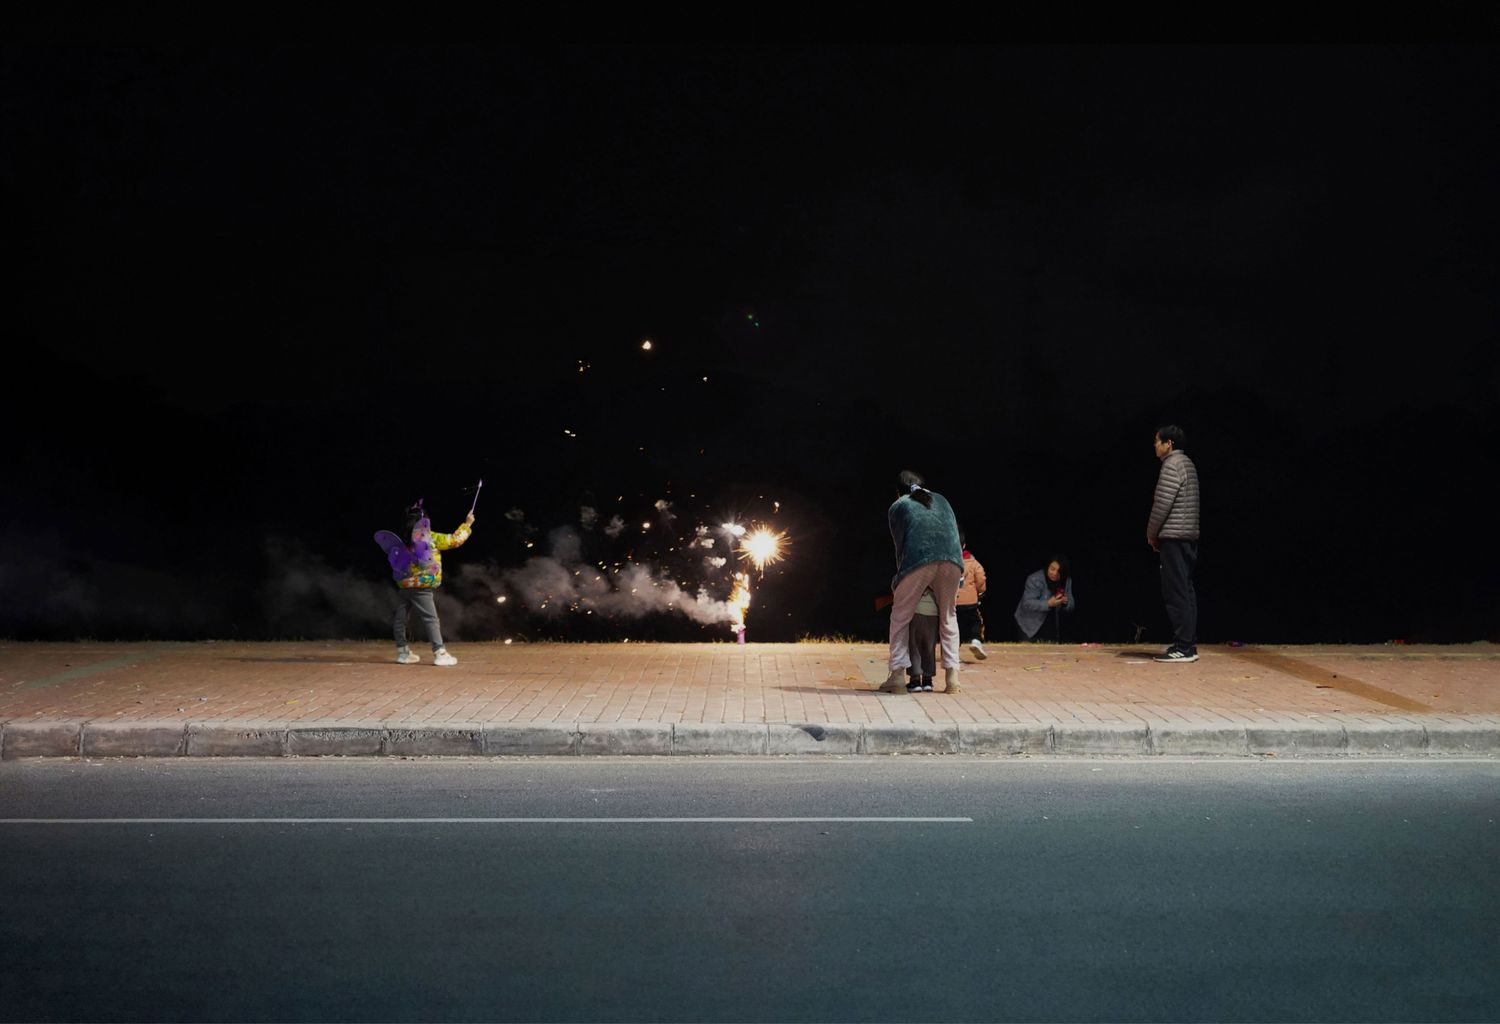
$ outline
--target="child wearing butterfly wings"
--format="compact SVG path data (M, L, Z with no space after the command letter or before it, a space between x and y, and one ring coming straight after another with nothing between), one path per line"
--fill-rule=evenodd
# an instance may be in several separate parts
M416 664L421 658L408 647L406 635L408 617L413 611L424 627L434 653L434 663L439 666L454 666L458 661L446 650L442 639L434 592L442 583L442 570L439 552L459 547L469 538L474 518L473 510L452 534L434 533L422 505L418 503L407 511L407 526L411 539L410 545L390 531L378 531L374 539L386 552L400 596L393 618L393 633L397 648L397 664Z

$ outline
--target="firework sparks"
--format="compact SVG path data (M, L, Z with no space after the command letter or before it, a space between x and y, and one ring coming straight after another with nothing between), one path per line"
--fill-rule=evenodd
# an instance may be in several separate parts
M782 557L782 549L786 541L785 532L776 532L760 525L743 537L739 550L739 557L752 563L759 572L763 573L766 565L776 562Z
M737 554L741 560L751 563L762 575L766 566L781 559L787 535L758 525L749 529L737 523L728 522L721 524L721 529L738 543ZM745 618L751 603L750 575L748 571L733 573L734 586L727 603L730 609L730 626L740 644L745 642Z
M748 573L735 573L733 578L735 582L733 591L727 602L730 608L731 618L730 622L731 630L735 633L737 641L742 644L745 642L745 616L750 606L751 598Z

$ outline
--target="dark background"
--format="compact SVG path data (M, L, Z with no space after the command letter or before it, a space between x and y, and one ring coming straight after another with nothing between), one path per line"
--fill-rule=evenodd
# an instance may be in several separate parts
M0 173L8 247L8 445L0 636L61 638L385 636L387 570L369 535L423 496L441 531L461 521L476 477L485 478L474 539L444 562L468 612L444 623L464 637L729 639L729 631L670 616L537 618L491 597L585 505L635 524L616 540L581 530L590 562L644 561L724 594L724 574L693 579L680 545L696 523L760 519L790 533L789 556L757 582L750 639L884 635L873 604L893 566L884 513L899 469L915 468L952 502L989 577L991 634L1005 639L1023 578L1059 551L1071 556L1080 607L1072 639L1167 638L1145 522L1156 474L1153 429L1181 423L1202 480L1201 634L1208 643L1500 639L1500 578L1489 486L1497 449L1497 95L1500 49L1492 46L951 48L587 47L466 48L9 46L0 49Z

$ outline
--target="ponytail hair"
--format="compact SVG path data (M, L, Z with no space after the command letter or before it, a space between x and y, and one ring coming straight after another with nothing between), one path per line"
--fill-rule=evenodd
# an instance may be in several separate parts
M898 476L898 491L901 496L909 496L915 501L927 508L932 508L932 493L925 488L923 478L917 473L904 469Z
M408 534L415 529L417 523L426 516L422 500L420 500L405 509L403 513L405 520L405 528Z

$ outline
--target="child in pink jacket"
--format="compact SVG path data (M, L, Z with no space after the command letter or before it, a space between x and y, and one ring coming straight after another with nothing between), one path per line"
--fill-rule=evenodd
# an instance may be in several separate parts
M963 583L957 595L956 608L961 642L967 645L977 659L983 660L988 657L983 645L984 633L984 620L979 606L986 589L986 578L983 566L965 546L962 551L963 565ZM961 546L966 543L962 529L960 535Z

